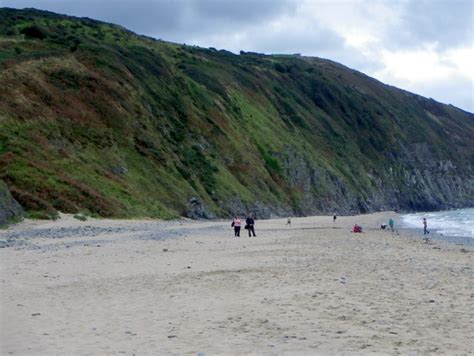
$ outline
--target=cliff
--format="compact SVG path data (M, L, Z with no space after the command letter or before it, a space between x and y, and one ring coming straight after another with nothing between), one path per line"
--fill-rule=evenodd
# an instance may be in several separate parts
M135 216L212 218L254 212L260 217L276 215L305 215L336 211L343 213L367 212L381 209L428 210L474 206L474 114L381 83L363 74L328 60L295 56L274 56L243 52L239 55L222 50L206 49L150 39L110 24L34 10L14 10L0 8L0 178L6 183L14 198L33 216L48 217L59 211L71 213L81 211L98 216L131 217Z

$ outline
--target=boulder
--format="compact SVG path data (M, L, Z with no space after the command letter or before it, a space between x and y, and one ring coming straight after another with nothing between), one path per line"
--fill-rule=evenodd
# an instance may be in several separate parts
M4 182L0 180L0 225L5 224L13 219L21 218L24 213L22 208L18 202L12 197L8 188Z
M192 197L188 202L186 214L186 216L192 219L211 219L215 218L215 215L210 211L206 208L203 202L200 198L196 197Z

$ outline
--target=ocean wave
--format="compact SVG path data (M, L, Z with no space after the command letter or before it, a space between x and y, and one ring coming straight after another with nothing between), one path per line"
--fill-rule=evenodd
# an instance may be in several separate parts
M402 222L403 226L423 230L423 218L427 218L428 229L447 236L468 237L474 239L474 208L468 209L461 209L446 211L432 212L409 214L402 216Z

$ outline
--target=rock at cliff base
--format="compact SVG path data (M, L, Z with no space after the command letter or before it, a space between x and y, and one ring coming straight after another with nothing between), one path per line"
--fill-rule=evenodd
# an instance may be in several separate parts
M8 222L13 219L21 218L23 215L23 210L19 203L12 197L8 188L3 181L0 180L0 225L6 224Z

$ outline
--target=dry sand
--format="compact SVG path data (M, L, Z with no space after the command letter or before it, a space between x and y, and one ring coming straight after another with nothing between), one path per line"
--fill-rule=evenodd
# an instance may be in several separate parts
M293 218L291 228L285 226L286 218L256 222L256 238L234 237L229 222L89 220L81 223L67 215L57 222L26 222L0 232L0 239L9 240L10 247L0 249L1 267L1 326L0 353L5 355L72 354L292 354L468 354L474 351L473 300L473 248L437 242L425 244L420 237L404 232L394 234L376 229L391 213L379 213L355 217L340 217L334 225L331 217ZM367 228L363 234L353 234L348 231L355 221Z

